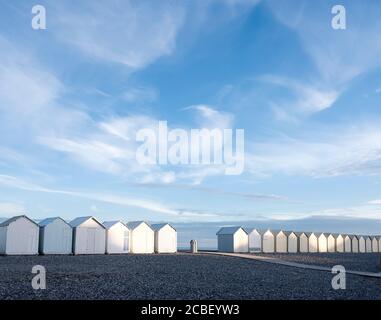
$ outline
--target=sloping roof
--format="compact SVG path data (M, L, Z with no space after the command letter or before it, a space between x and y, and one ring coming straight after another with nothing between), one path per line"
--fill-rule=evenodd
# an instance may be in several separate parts
M299 237L304 234L306 236L307 236L309 235L305 232L293 232Z
M313 232L307 232L306 234L309 238L312 234L316 236L317 236L317 233Z
M215 234L220 235L224 235L235 234L238 230L242 229L247 235L247 232L240 226L234 226L232 227L223 227Z
M351 239L352 241L354 238L358 239L358 236L354 235L349 235L349 236Z
M0 227L10 226L8 225L15 221L21 218L25 218L34 224L38 226L38 224L34 221L25 215L18 215L20 216L15 216L2 222L0 225Z
M105 226L95 218L92 216L86 216L84 217L80 217L76 218L70 222L70 225L74 228L79 226L90 219L92 219L98 223L102 228L105 228Z
M127 227L123 222L119 220L114 220L116 221L104 221L102 224L106 227L104 228L109 229L115 225L119 223L123 224L122 225Z
M315 233L315 236L316 234L319 238L321 235L324 235L324 237L328 238L330 234L329 233L319 232L320 233Z
M65 220L60 217L49 217L51 218L47 218L42 220L37 224L41 227L44 227L58 219L59 219L66 223L67 224L68 224Z
M249 234L254 231L256 231L260 234L262 234L261 231L261 229L255 228L245 228L247 227L243 228L246 233Z
M152 224L151 227L154 231L157 231L161 229L167 225L169 226L176 231L176 230L173 226L168 223L161 223L157 224Z
M297 234L297 233L293 231L283 231L284 234L288 237L292 234L298 235Z
M139 226L143 223L147 224L150 228L151 227L147 222L143 221L133 221L129 222L125 225L131 230L133 230Z

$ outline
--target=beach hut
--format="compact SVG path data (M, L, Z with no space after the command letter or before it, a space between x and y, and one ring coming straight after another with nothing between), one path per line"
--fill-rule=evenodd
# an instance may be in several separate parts
M156 253L173 253L177 252L177 232L174 227L167 223L163 223L159 224L152 224L151 226L155 233L154 244L154 248Z
M244 253L248 252L249 246L249 241L247 232L243 228L238 226L239 227L222 227L217 233L218 247L218 251L225 252L231 252Z
M321 253L326 253L328 250L328 234L323 233L319 233L321 234L318 234L318 252Z
M359 251L359 241L357 237L358 236L352 235L349 237L351 238L352 246L352 252L354 253L358 253Z
M297 253L298 251L298 237L296 233L291 231L285 231L284 233L286 234L287 238L287 252L290 253Z
M16 216L5 221L0 224L0 254L7 255L38 255L39 228L38 224L23 214L22 216Z
M264 253L274 253L275 251L275 236L274 232L268 229L269 230L263 231L262 235L262 249Z
M262 250L262 236L260 232L260 230L253 228L255 229L245 229L248 234L249 248L249 252L261 252Z
M39 250L40 254L72 254L72 241L73 231L71 226L66 221L59 217L54 217L50 218L47 218L39 222Z
M344 251L344 239L345 235L340 234L336 234L334 235L336 239L336 251L340 253L343 253Z
M366 251L367 253L371 253L372 251L372 241L370 237L369 236L365 236Z
M361 253L365 253L366 251L366 242L364 236L360 236L362 235L358 236L359 244L359 252Z
M329 234L327 238L327 250L329 253L333 253L336 252L336 239L334 235L333 234Z
M308 233L308 249L309 247L308 251L311 253L315 253L318 252L318 239L315 233Z
M106 254L124 254L130 252L130 231L124 223L120 221L106 221L102 223L106 229Z
M275 236L275 251L278 253L287 253L287 249L288 239L287 235L281 230L277 231L273 231Z
M351 239L349 235L345 235L344 240L344 252L347 253L351 253L352 251L352 246Z
M73 228L73 254L105 254L106 248L106 230L102 223L101 223L95 218L91 216L87 216L85 217L79 217L70 222L71 227Z
M134 221L127 223L127 226L130 230L130 235L131 233L130 240L131 240L130 245L130 253L154 253L154 238L155 236L154 231L149 224L143 221Z
M378 253L379 251L378 241L377 237L373 236L372 239L372 252Z
M376 237L378 238L379 252L381 252L381 236Z
M308 253L308 235L306 233L302 232L297 232L296 234L298 238L298 251L302 253Z

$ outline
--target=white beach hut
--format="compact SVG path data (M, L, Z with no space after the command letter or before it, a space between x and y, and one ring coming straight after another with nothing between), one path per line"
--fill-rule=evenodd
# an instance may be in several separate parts
M291 231L285 231L284 233L286 234L287 238L287 252L290 253L297 253L298 251L298 237L296 233Z
M16 216L5 221L0 224L0 254L7 255L37 255L38 253L39 230L39 226L32 220L23 214L22 216Z
M359 242L359 252L361 253L365 253L366 251L366 242L364 236L360 235L358 237L357 235Z
M275 235L273 231L271 230L265 230L267 231L262 231L262 249L264 253L274 253L275 251Z
M70 222L71 227L73 228L73 254L105 254L106 248L106 230L102 223L101 223L95 218L91 216L87 216L85 217L79 217Z
M336 239L334 235L333 234L329 234L327 238L327 251L330 253L335 253L336 251Z
M159 224L152 224L151 226L155 233L154 244L154 248L156 253L173 253L177 252L177 232L174 227L167 223L163 223Z
M154 231L148 223L143 221L133 221L127 223L127 226L130 230L130 235L131 233L130 240L131 240L130 245L130 253L154 253L154 238L155 236Z
M72 254L72 240L73 232L72 228L68 222L59 217L54 217L50 218L47 218L39 222L39 250L40 254Z
M378 240L379 252L381 252L381 236L377 236Z
M371 253L372 251L372 241L370 237L371 236L365 236L366 251L367 253Z
M323 233L319 233L321 234L318 234L318 252L323 253L329 252L328 251L328 234Z
M308 235L308 239L309 251L310 253L314 253L318 252L318 238L316 234L312 232L307 234Z
M351 238L352 246L352 252L354 253L358 253L359 251L359 241L357 237L358 236L352 235L349 237Z
M378 238L375 236L373 236L372 239L372 252L378 253L379 251Z
M249 241L247 232L240 226L234 227L222 227L217 233L218 247L218 251L225 252L231 252L244 253L248 252L249 246Z
M302 253L308 253L308 235L306 233L302 232L297 232L296 234L298 238L298 251Z
M350 235L345 235L344 238L344 252L347 253L351 253L352 251L352 245Z
M274 229L273 233L275 234L275 251L278 253L287 253L287 250L288 238L285 232L281 230L280 230L275 231Z
M262 250L262 236L260 232L260 230L253 228L255 229L245 229L245 230L248 234L249 248L249 252L261 252Z
M346 237L341 234L334 234L334 235L336 239L336 251L340 253L343 253L344 251L344 237Z
M106 254L124 254L130 252L130 232L127 226L123 222L119 221L106 221L102 223L106 229Z

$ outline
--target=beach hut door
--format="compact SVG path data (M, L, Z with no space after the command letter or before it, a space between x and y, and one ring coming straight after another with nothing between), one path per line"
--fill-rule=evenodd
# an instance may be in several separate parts
M128 252L129 252L129 231L127 230L125 231L124 232L124 236L123 251Z
M87 238L87 252L94 252L95 250L95 240L96 230L94 229L88 229Z

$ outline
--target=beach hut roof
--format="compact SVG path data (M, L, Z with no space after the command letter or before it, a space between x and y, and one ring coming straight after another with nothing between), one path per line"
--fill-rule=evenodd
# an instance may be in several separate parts
M241 229L247 234L247 231L240 226L236 226L232 227L222 227L217 233L217 235L225 235L234 234Z
M36 222L29 218L25 215L18 215L20 216L16 216L6 220L1 223L0 226L1 227L10 226L8 225L15 221L21 218L25 218L34 224L38 226L38 224Z
M262 234L262 232L263 230L256 228L242 228L247 232L245 233L249 234L254 231L256 231L260 234Z
M119 220L114 220L116 221L105 221L102 223L107 230L109 229L115 225L119 223L121 223L125 226L126 226L123 222Z
M163 228L168 225L169 226L176 231L176 230L173 226L168 223L160 223L158 224L152 224L151 227L154 231L158 231L162 229Z
M150 227L151 227L147 222L143 221L130 221L132 222L128 222L126 225L130 230L134 230L135 229L139 226L144 223L148 225Z
M83 216L85 217L80 217L76 218L70 222L70 225L74 228L79 226L85 222L91 219L92 219L98 223L101 227L105 229L105 226L94 217L92 216Z
M66 223L67 224L68 224L63 218L59 217L49 217L51 218L47 218L42 220L37 224L41 227L44 227L48 225L58 219L59 219Z

